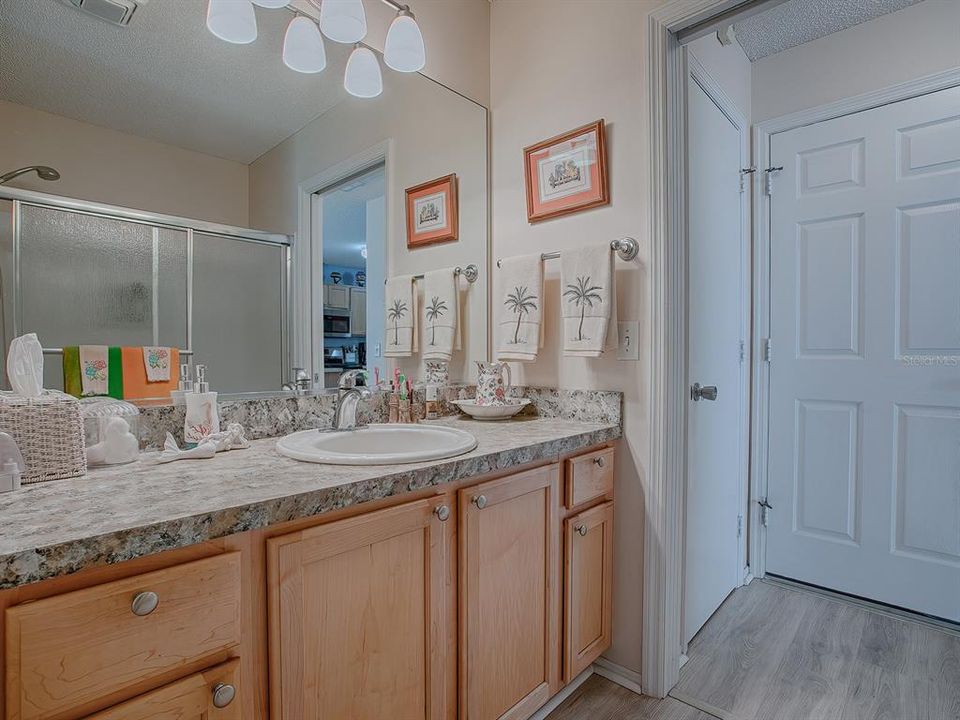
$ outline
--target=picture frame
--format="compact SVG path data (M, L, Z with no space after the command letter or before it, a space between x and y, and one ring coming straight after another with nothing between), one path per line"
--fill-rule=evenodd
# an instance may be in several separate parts
M533 223L609 204L609 197L604 118L525 148L524 159L528 223Z
M458 216L458 179L455 173L406 189L407 248L411 249L443 242L457 241L459 233Z

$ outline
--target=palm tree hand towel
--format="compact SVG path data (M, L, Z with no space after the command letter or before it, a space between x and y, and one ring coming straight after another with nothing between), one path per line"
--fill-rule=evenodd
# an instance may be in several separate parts
M386 324L385 330L384 357L409 357L418 351L418 346L416 294L413 275L402 275L389 278L386 285L385 296Z
M543 343L542 305L543 291L543 260L538 253L502 259L497 275L497 286L494 305L498 314L497 337L497 359L503 361L534 362Z
M563 324L563 347L565 356L600 357L607 346L611 328L616 328L613 253L608 244L585 247L561 253L561 301Z
M454 350L461 350L461 332L459 320L460 309L459 296L459 277L453 267L424 273L423 286L423 360L451 361Z

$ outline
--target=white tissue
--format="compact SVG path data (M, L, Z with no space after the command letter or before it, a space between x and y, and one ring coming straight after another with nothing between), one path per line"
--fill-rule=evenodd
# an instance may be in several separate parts
M87 448L87 460L89 466L121 464L131 462L137 459L139 452L139 444L137 439L130 431L129 423L121 417L112 417L105 420L102 432L103 440Z
M43 387L43 356L42 347L35 333L30 333L13 339L11 343L7 358L7 371L11 387L15 394L26 397L37 397L41 395Z
M243 426L238 423L231 423L226 430L207 436L194 448L181 451L171 433L167 433L163 451L152 456L148 461L158 464L187 459L208 459L214 457L217 452L235 449L244 449L249 447L249 442L246 438Z

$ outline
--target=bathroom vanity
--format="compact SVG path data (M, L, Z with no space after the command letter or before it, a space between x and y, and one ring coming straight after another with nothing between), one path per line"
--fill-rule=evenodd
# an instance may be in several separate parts
M256 440L249 450L231 451L209 461L115 467L79 479L31 488L29 498L0 495L0 598L5 720L109 720L168 717L214 720L335 718L462 719L527 718L610 645L614 456L620 425L537 418L498 425L446 419L443 424L469 428L479 441L476 450L456 458L409 465L348 467L300 463L277 454L274 440Z

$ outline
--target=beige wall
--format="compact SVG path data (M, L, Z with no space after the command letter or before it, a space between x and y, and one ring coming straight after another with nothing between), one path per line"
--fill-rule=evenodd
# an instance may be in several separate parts
M475 263L482 269L480 279L463 294L463 348L450 363L451 379L468 379L472 371L470 360L487 358L487 256L488 234L487 197L487 111L482 107L421 76L392 73L384 74L384 94L373 100L346 99L250 165L250 218L255 226L268 226L292 234L297 233L299 184L385 141L391 141L392 153L387 166L387 225L388 273L422 273L428 270ZM405 188L456 172L459 186L459 241L407 251L406 242ZM422 377L418 358L400 363L401 370L413 377ZM368 357L374 361L374 348L368 348Z
M647 110L644 104L646 13L658 4L652 0L592 0L588 3L547 0L499 0L492 5L491 68L493 227L493 257L540 251L562 250L630 235L641 241L641 257L630 265L617 260L618 319L641 321L641 361L621 363L611 356L595 360L562 357L560 344L559 297L559 267L556 261L546 262L545 345L537 363L516 365L515 381L537 385L622 390L625 396L624 440L618 457L616 473L617 508L615 566L614 639L608 658L637 673L641 664L641 620L644 496L649 448L648 415L650 408L648 381L650 349L649 328L646 322L649 300L648 253ZM522 151L523 147L602 117L607 123L611 205L532 225L526 219Z
M757 122L863 93L960 66L960 3L956 0L926 0L915 5L759 60L753 64L753 121Z
M246 227L248 223L248 170L246 165L187 150L0 100L0 157L3 161L2 172L29 165L45 164L57 168L63 177L58 182L43 182L34 175L17 178L11 186L149 211Z
M421 28L427 52L427 63L423 72L430 77L489 108L490 94L490 0L404 0L404 4L409 5ZM382 2L365 3L368 22L368 35L364 41L382 51L389 26L396 12Z

